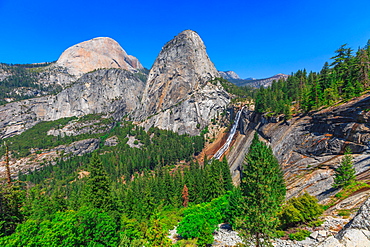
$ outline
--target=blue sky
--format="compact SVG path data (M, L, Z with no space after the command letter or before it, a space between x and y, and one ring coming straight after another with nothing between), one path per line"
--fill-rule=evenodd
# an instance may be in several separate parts
M218 70L233 70L243 78L249 77L264 78L279 73L290 73L300 69L319 71L325 61L334 55L334 51L341 45L345 43L356 50L360 46L364 46L370 37L370 0L334 1L317 0L307 1L263 1L201 1L144 1L136 0L126 1L118 0L92 1L66 0L62 1L26 0L0 0L0 62L11 63L32 63L57 60L61 53L70 46L96 37L106 36L115 39L129 54L138 58L145 67L150 68L163 45L183 30L190 29L197 32L206 44L208 54Z

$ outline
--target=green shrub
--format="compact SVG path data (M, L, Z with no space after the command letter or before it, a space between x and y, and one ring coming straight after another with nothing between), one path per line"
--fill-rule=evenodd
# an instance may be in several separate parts
M303 240L309 236L310 236L311 232L307 230L302 229L298 229L297 232L289 234L289 238L292 240L302 241Z
M278 231L275 231L274 237L277 238L281 238L285 236L286 235L285 231L280 230L276 230Z
M359 190L363 188L370 188L370 184L369 186L367 183L360 181L357 181L353 182L349 185L345 187L339 192L334 196L339 199L344 199L351 195L354 192Z
M304 221L304 219L300 211L293 206L295 205L289 204L288 204L283 207L282 212L280 216L280 220L282 224L286 226L294 224L300 222Z
M185 210L184 217L180 223L178 224L177 231L180 236L186 239L193 238L198 238L197 242L198 246L205 246L212 243L214 239L212 234L216 229L218 224L222 223L223 219L226 218L225 212L228 207L228 194L214 199L211 202L199 204Z
M325 222L322 220L317 220L309 222L306 224L310 227L317 227L323 224Z
M197 239L184 239L177 241L174 245L173 243L173 247L194 247L198 246L197 243Z
M50 216L50 220L44 220L40 221L29 219L18 226L15 233L9 236L0 239L0 246L101 246L101 242L106 246L117 246L119 240L119 236L117 232L118 227L115 221L108 213L100 212L99 210L88 208L82 208L78 211L71 210L63 212L58 212Z
M282 211L279 216L281 222L284 227L291 226L301 222L307 222L318 218L322 214L324 210L322 206L318 204L318 200L313 196L306 193L298 197L290 199L283 207Z

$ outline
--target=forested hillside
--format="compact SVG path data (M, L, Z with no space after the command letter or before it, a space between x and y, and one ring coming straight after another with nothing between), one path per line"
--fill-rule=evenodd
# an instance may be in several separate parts
M330 64L327 61L320 72L308 72L304 69L291 74L286 80L280 80L274 83L268 88L260 88L255 99L256 109L257 112L271 112L274 114L285 114L286 118L290 118L292 114L303 112L307 112L311 110L316 110L323 106L331 106L341 100L349 100L359 95L364 91L369 89L370 83L369 77L370 65L370 42L363 48L359 48L356 53L346 45L342 45L335 53Z
M14 65L0 64L0 105L8 103L8 102L26 99L47 94L52 94L60 91L62 87L54 85L53 86L47 85L43 85L37 82L39 78L39 73L40 69L50 64L51 63L44 63L42 64Z
M83 134L75 137L61 136L54 140L55 146L59 142L67 142L83 138L94 137L101 138L100 147L94 153L76 157L63 156L54 163L47 164L40 170L30 171L26 174L19 174L19 180L8 186L2 187L1 209L1 235L6 237L0 238L3 246L21 246L27 243L34 246L57 245L69 246L99 244L117 246L120 239L128 245L133 241L140 243L150 243L156 246L161 246L156 241L169 242L166 238L166 231L173 228L180 216L178 211L185 206L209 201L223 195L232 189L230 173L226 162L213 161L201 165L193 162L193 157L203 149L204 136L179 135L170 131L152 128L147 132L130 122L116 123L108 132L90 135ZM44 149L44 146L31 142L46 134L47 129L61 127L73 119L39 124L22 134L8 139L12 153L21 157L28 154L24 151L36 146ZM113 136L117 142L112 145L104 141ZM18 138L31 140L29 144L22 143ZM130 139L134 140L130 147L127 143ZM100 118L90 116L88 120ZM46 151L42 149L38 149L40 153Z
M186 246L190 244L198 246L205 246L213 242L213 232L219 223L228 222L247 237L256 235L267 240L276 235L276 226L287 228L276 221L268 223L269 229L264 224L251 227L255 218L268 208L268 217L276 217L277 212L282 212L281 204L285 194L285 186L279 164L269 148L255 136L247 162L250 168L245 170L241 189L232 185L228 161L206 160L201 164L194 161L194 157L199 154L204 145L204 136L179 135L170 131L151 128L147 131L131 122L114 122L99 115L90 115L77 119L73 117L50 122L42 122L18 136L7 139L12 154L20 157L31 155L24 150L36 150L41 155L48 153L50 149L61 143L68 143L87 138L99 138L99 146L93 153L77 156L62 152L60 157L43 164L41 169L19 173L19 179L2 186L0 200L2 207L0 213L1 230L0 245L6 246L172 246L171 241L167 237L167 232L178 225L178 233L184 238L177 242L176 246ZM80 129L81 133L75 136L61 135L45 139L46 147L36 141L51 131L61 131L68 124L79 124L86 121L85 128L91 128L91 123L101 130L101 123L112 127L93 134L84 133L84 128ZM283 213L281 220L287 225L297 224ZM302 202L304 206L315 204L315 199L309 197ZM319 210L311 216L298 222L308 222L320 215ZM262 175L260 183L256 183L256 176ZM30 141L22 143L22 139ZM263 198L268 199L265 204Z

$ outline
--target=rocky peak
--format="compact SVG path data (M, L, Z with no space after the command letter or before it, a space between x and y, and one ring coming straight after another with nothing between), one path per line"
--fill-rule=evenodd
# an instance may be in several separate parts
M223 78L227 80L232 79L242 79L233 71L219 71L219 72L222 77Z
M123 48L113 39L106 37L99 37L75 45L65 50L59 58L56 63L59 66L67 68L69 74L78 76L96 69L105 68L120 68L131 71L135 71L143 68L137 58L127 54Z
M148 116L170 107L182 101L189 93L193 92L203 86L211 79L220 76L214 65L208 57L204 43L196 32L189 30L182 32L164 46L154 63L150 71L143 97L143 109L144 115Z

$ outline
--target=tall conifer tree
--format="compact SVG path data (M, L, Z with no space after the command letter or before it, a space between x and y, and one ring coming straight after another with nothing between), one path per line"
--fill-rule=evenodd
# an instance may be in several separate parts
M86 195L86 201L95 208L99 208L105 210L109 210L113 208L113 202L111 197L110 182L107 174L97 153L94 153L91 159L89 166L89 172L90 172L87 183Z
M245 209L245 213L240 224L242 236L245 238L246 242L251 241L255 241L256 246L268 245L269 241L278 225L278 220L277 215L280 210L283 201L285 197L286 189L283 177L283 173L277 160L273 154L271 148L258 139L258 135L256 133L249 150L245 158L242 176L241 187L242 194L244 199L243 202Z
M347 186L354 182L356 176L355 175L355 170L353 167L353 158L351 154L351 150L349 149L350 148L346 149L345 154L343 158L340 166L336 169L335 174L333 187L335 188L339 188Z

